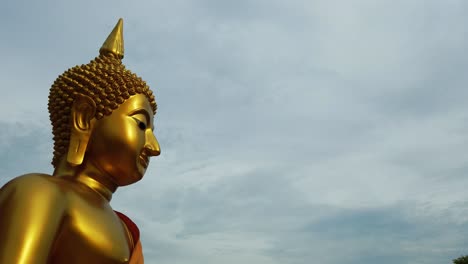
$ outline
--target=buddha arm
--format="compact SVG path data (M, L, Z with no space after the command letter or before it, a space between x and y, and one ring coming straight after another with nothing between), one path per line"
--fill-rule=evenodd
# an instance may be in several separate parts
M42 176L34 175L27 175L15 179L0 189L0 263L36 263L41 264L47 262L51 250L58 230L64 214L65 200L61 191L48 180Z

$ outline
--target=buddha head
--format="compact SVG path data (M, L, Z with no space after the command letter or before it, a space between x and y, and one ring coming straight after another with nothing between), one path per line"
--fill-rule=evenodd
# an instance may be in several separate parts
M52 164L56 168L66 160L68 166L78 168L87 164L91 164L103 173L109 175L118 186L128 185L141 179L145 172L149 162L149 157L159 155L160 151L158 142L153 133L154 128L153 120L157 107L153 93L142 79L130 71L122 64L123 54L123 22L121 18L101 48L99 56L87 64L70 68L56 79L50 90L48 108L53 129L54 150Z

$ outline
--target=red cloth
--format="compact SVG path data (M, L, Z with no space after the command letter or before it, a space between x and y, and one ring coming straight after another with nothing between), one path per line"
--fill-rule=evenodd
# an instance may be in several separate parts
M134 246L133 251L130 258L130 264L142 264L144 263L142 251L142 247L139 239L140 237L140 233L138 228L136 224L128 217L124 214L120 212L116 211L114 211L120 219L124 222L131 234L134 242Z

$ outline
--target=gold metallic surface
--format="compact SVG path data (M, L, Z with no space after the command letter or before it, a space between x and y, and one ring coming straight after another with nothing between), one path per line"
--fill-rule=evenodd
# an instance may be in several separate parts
M101 54L108 52L112 53L116 55L121 59L124 57L124 51L123 30L123 19L119 18L118 22L111 33L105 41L101 48L99 50Z
M76 96L83 95L90 97L96 105L94 117L98 119L111 114L123 101L136 94L145 94L150 103L154 114L156 111L157 107L153 93L142 79L130 71L126 69L121 60L113 53L102 53L88 64L84 65L76 66L66 71L56 79L50 90L48 108L53 129L52 130L54 137L54 157L52 163L54 167L59 163L59 158L67 152L76 151L77 142L70 142L70 128L71 110ZM109 38L123 41L123 38L116 38L112 37L116 31L115 27ZM73 163L78 163L81 157L77 157L75 161L69 160ZM121 29L120 20L116 27ZM69 147L70 143L73 147L70 151ZM123 42L116 46L123 46Z
M149 158L160 154L159 144L153 133L154 128L153 119L157 109L153 94L144 81L126 69L121 62L120 50L123 54L122 21L121 19L111 34L119 37L108 37L117 41L107 45L107 39L104 46L113 52L103 52L89 64L75 67L60 75L51 88L49 98L49 110L54 136L54 153L53 164L55 169L52 175L34 173L21 176L10 181L0 189L0 263L128 263L134 249L140 249L139 240L135 241L127 227L113 210L109 203L113 194L119 186L129 185L142 179L149 163ZM111 45L119 47L114 55Z

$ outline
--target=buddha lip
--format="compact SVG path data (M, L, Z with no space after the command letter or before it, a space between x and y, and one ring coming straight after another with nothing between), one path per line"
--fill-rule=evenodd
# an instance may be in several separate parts
M146 155L142 154L141 156L140 154L139 160L141 164L144 168L147 168L149 161L148 157Z

